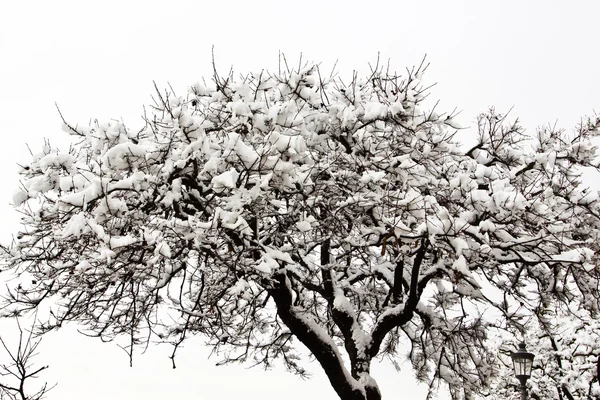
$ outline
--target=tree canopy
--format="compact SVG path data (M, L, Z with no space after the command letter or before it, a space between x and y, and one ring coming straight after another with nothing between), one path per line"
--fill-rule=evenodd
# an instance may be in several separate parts
M247 362L269 366L278 359L293 373L306 374L296 343L301 342L320 364L340 399L378 400L382 396L369 367L375 358L387 356L393 361L409 359L418 378L429 383L432 393L444 381L454 399L492 396L512 380L499 380L506 372L508 349L523 337L534 339L538 356L531 393L543 399L600 397L595 370L600 352L598 341L580 332L596 332L600 301L597 255L600 209L598 195L581 184L580 167L599 167L594 139L598 136L599 118L584 119L573 133L544 127L528 137L521 126L492 110L478 117L473 147L465 149L453 138L460 127L454 115L423 107L429 90L421 82L424 64L400 76L376 65L363 79L355 74L348 80L322 73L318 65L308 64L290 68L284 63L278 74L265 71L239 76L232 74L192 85L185 96L157 89L141 130L133 131L117 120L80 126L64 121L64 130L72 136L73 146L64 152L47 144L21 171L22 185L13 198L24 224L12 245L5 245L2 270L20 277L11 288L3 309L8 316L39 309L43 332L73 320L101 339L129 338L128 350L157 338L178 347L189 336L202 335L225 362Z

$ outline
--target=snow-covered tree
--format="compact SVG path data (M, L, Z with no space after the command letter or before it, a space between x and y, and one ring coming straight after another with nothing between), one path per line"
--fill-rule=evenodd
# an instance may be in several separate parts
M598 380L600 365L600 322L597 317L592 318L585 312L578 311L571 315L561 314L560 305L557 310L551 311L548 307L528 321L526 340L528 349L536 354L536 359L530 384L530 396L534 399L558 399L562 400L585 399L599 399L600 395ZM506 367L501 372L501 378L497 380L495 387L496 398L517 398L518 388L507 357L503 361L507 363ZM501 353L507 355L514 349L513 345L504 344L500 347Z
M578 321L592 333L599 309L599 272L594 248L600 227L600 201L581 183L579 167L598 167L593 139L598 135L599 118L587 119L572 133L544 129L529 139L519 125L492 111L479 117L476 145L466 151L453 139L459 127L453 115L423 109L428 90L420 82L424 64L400 77L376 66L366 78L323 76L317 64L272 73L263 71L236 78L231 74L191 86L186 97L159 91L140 131L132 131L119 121L79 126L63 121L74 142L67 152L46 145L22 170L22 186L13 199L24 220L14 243L4 248L3 270L19 276L7 299L6 310L16 313L37 309L48 315L41 328L48 331L73 320L101 338L128 337L129 350L156 337L177 347L189 336L202 335L225 362L248 362L270 366L278 359L293 373L305 374L297 343L302 343L322 367L336 393L344 400L378 400L382 396L369 367L379 357L410 360L418 378L429 383L433 393L442 381L455 399L493 395L505 359L497 340L508 332L537 337L548 364L535 367L556 371L557 384L567 361L577 373L598 357L598 346L592 343L579 355L581 336L575 325L564 331L553 325L552 313L559 309L561 318ZM588 368L591 396L598 397L597 373ZM563 392L547 391L536 395L553 400ZM551 337L558 339L559 350L552 350Z

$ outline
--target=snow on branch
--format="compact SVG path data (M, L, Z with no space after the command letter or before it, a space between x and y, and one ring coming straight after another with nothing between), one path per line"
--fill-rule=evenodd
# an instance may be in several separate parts
M292 372L305 375L297 345L300 340L318 360L340 398L378 400L382 395L369 370L374 357L409 358L418 378L435 387L440 381L448 384L454 399L489 394L503 363L497 340L521 334L530 321L552 312L587 327L599 313L597 242L600 225L599 195L581 184L580 168L597 168L598 117L587 120L572 133L547 128L529 136L517 122L492 110L478 117L476 145L465 150L453 138L460 127L455 114L424 107L430 87L421 82L426 63L399 75L377 64L365 78L353 73L349 80L321 73L319 64L304 63L292 68L283 57L281 71L220 75L191 85L185 96L157 88L141 130L134 132L118 121L93 122L87 128L62 121L75 142L67 152L45 145L21 171L21 185L14 196L14 206L23 216L23 226L12 244L2 247L2 274L13 275L3 310L8 314L38 309L45 315L41 328L47 332L73 320L104 340L126 340L126 352L157 338L178 348L189 336L202 335L225 362L248 362L269 367L278 359ZM580 359L583 364L598 356L598 346L591 343ZM582 338L574 333L567 347L580 345ZM536 332L551 331L536 325Z

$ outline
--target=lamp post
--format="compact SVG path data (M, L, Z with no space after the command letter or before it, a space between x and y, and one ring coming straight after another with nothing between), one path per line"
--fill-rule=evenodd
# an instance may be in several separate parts
M511 354L514 370L516 377L520 382L521 396L521 400L527 400L527 396L526 381L530 378L533 364L534 354L527 352L526 349L525 343L520 343L519 346L518 351Z

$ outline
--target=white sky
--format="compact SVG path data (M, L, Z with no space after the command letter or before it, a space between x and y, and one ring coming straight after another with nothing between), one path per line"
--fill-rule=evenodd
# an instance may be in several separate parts
M462 109L461 124L470 126L478 113L493 105L502 112L514 106L513 115L519 117L527 128L554 122L571 129L581 117L598 109L600 82L598 75L598 19L600 3L596 1L512 0L506 1L347 1L305 0L301 2L275 1L102 1L3 1L0 7L0 133L5 143L0 148L0 214L4 222L0 237L5 241L17 229L18 216L8 205L18 181L15 163L27 159L26 142L36 151L45 137L60 142L60 120L53 102L57 102L68 121L85 123L90 119L122 118L131 129L140 127L142 106L149 103L154 81L163 88L168 81L182 95L188 85L211 73L211 48L214 44L217 66L225 73L231 65L239 72L276 69L279 49L296 61L301 51L306 58L331 67L337 58L340 74L349 76L353 69L365 69L368 62L375 62L378 52L399 71L418 63L426 52L431 65L424 81L437 84L431 97L441 99L442 110ZM51 335L45 341L38 361L52 365L43 378L60 383L47 399L105 399L222 398L277 399L336 398L318 365L312 364L313 380L303 381L279 368L269 372L241 367L215 367L198 340L190 341L179 357L179 369L171 370L167 348L152 348L129 368L126 356L118 347L74 334L72 328ZM423 398L423 388L417 388L406 363L400 376L386 363L372 367L385 398Z

